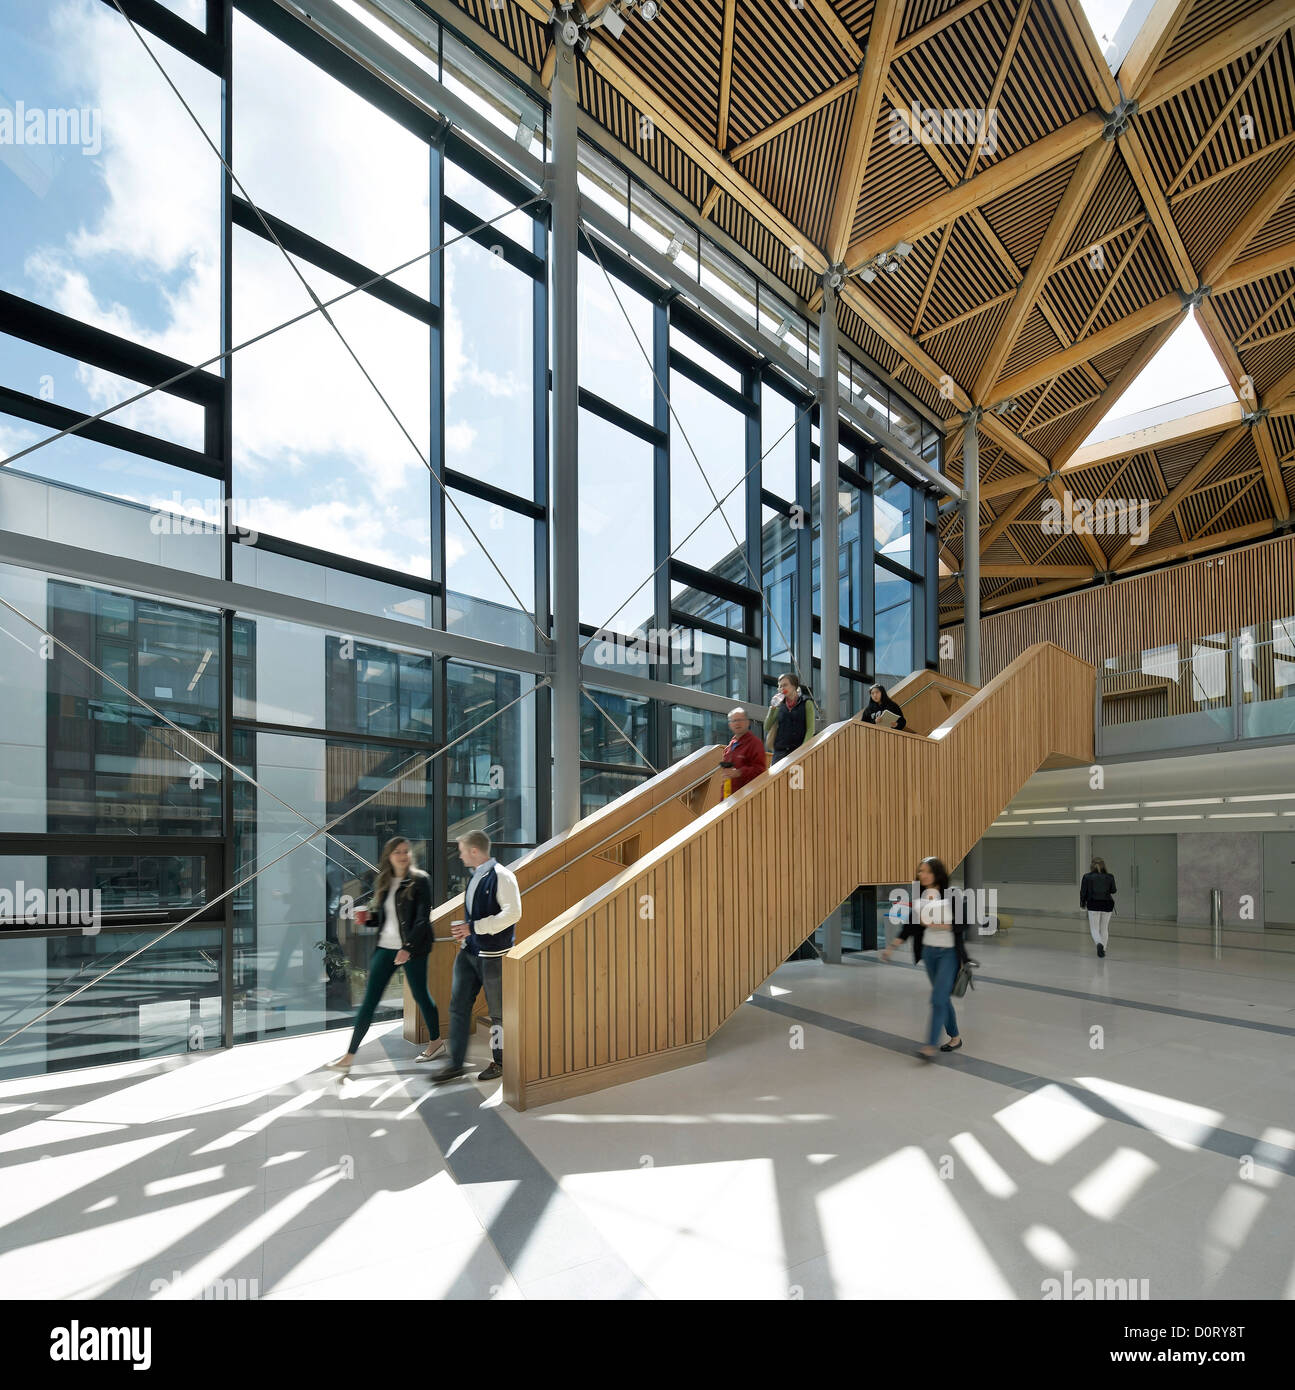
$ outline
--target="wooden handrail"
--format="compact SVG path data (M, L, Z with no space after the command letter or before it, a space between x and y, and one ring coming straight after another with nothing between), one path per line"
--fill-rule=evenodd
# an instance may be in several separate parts
M828 726L770 772L691 821L518 943L504 962L504 1097L519 1110L702 1059L709 1037L824 919L859 885L909 881L918 860L933 853L955 867L1035 770L1045 763L1085 763L1093 758L1094 670L1052 643L1034 646L927 732L884 730L853 720ZM922 689L938 695L939 680L923 682Z
M517 876L522 896L523 915L516 934L519 942L622 871L624 865L606 856L605 851L633 839L638 845L632 857L636 860L717 801L720 790L716 774L723 749L713 745L702 748L583 818L575 826L532 850L509 866ZM428 961L428 990L444 1011L449 1004L454 960L459 948L449 937L449 924L461 917L465 898L461 892L432 910L431 923L435 942ZM412 1042L426 1043L426 1028L406 984L403 997L404 1038ZM485 1015L485 998L478 999L473 1017Z

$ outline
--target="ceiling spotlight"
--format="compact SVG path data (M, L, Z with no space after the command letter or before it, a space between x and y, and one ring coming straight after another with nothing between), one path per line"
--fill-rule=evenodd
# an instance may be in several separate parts
M870 283L876 279L876 270L870 266L865 266L859 273L862 280L866 283Z
M614 5L608 5L600 14L597 19L598 26L604 28L612 38L619 39L625 28L625 19Z
M898 258L903 259L912 251L912 246L908 243L902 241L897 244L893 254Z
M672 238L667 247L665 253L668 258L673 262L677 260L683 249L683 242L679 235L675 234Z
M641 0L639 8L639 12L644 21L651 22L657 17L660 8L658 0Z
M900 267L900 263L898 259L891 257L884 262L883 267L886 273L890 275L896 275Z

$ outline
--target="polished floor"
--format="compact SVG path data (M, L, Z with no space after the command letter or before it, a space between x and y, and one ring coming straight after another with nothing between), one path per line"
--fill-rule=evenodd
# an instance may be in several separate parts
M372 1032L347 1081L317 1070L341 1049L338 1033L0 1083L0 1296L7 1298L903 1298L929 1295L932 1281L965 1297L1034 1299L1087 1278L1149 1298L1295 1298L1295 959L1286 954L1113 938L1108 959L1097 960L1083 928L1034 930L1019 916L1012 930L978 944L982 982L959 1007L965 1050L928 1066L911 1051L925 1021L925 972L857 955L838 968L807 961L784 966L714 1039L706 1063L521 1115L501 1105L497 1083L432 1088L394 1024Z

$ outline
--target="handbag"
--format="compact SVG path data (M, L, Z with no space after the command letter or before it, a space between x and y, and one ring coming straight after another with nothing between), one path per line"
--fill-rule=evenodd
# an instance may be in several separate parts
M961 998L966 995L968 989L974 989L973 969L977 963L969 959L960 965L951 993L954 997Z

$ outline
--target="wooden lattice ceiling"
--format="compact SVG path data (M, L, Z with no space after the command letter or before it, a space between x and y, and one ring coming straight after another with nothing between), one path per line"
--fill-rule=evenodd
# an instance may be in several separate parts
M842 298L842 333L950 426L945 467L960 478L962 414L980 406L981 550L986 610L1265 534L1290 520L1295 487L1295 8L1291 0L1157 0L1114 78L1076 0L664 0L651 23L631 14L619 40L596 28L580 65L580 100L592 118L814 309L823 271L836 264L851 272L903 242L913 247L895 275L849 276ZM1193 313L1238 398L1236 407L1086 451L1082 442L1189 313ZM528 68L545 80L553 53L548 0L423 0ZM1150 540L1137 547L1116 536L1045 533L1046 500L1134 497L1150 503ZM997 119L983 140L906 141L916 112L991 111ZM961 611L962 519L944 522L942 608ZM583 0L591 19L609 0Z

